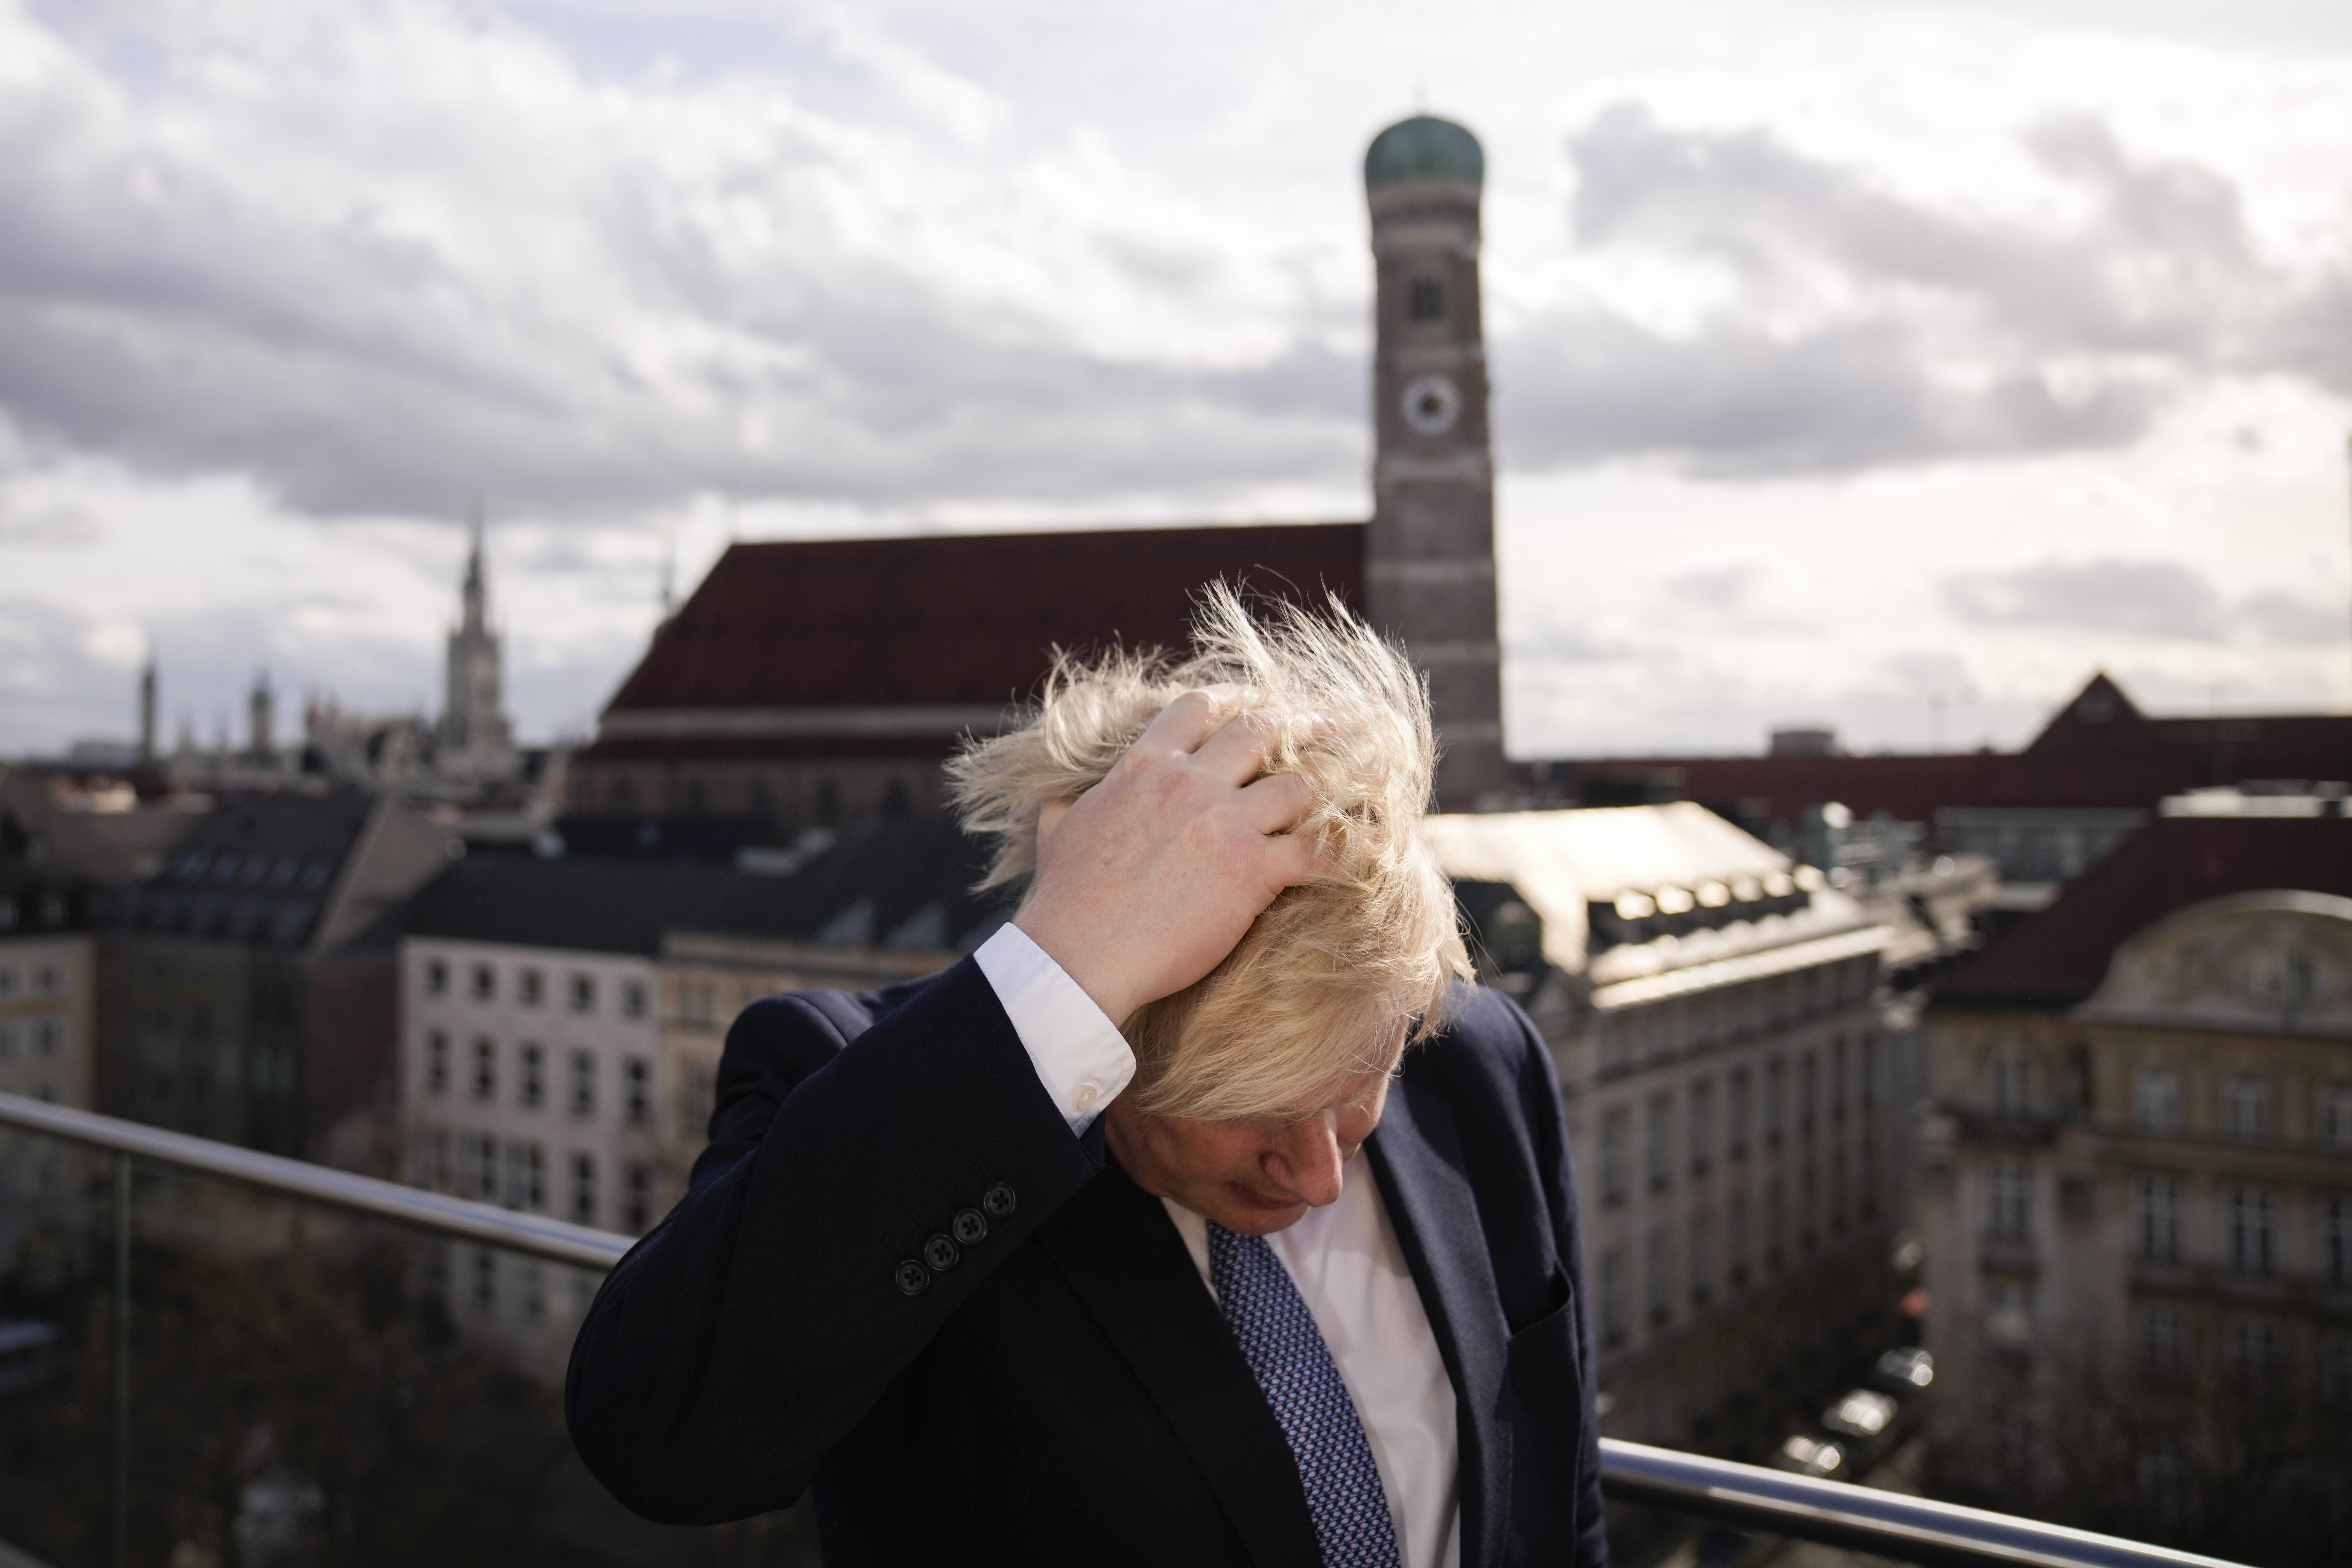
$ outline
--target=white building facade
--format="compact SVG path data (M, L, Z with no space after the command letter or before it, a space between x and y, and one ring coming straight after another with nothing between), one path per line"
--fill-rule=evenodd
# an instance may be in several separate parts
M655 1220L657 1045L656 963L648 956L411 935L401 947L401 1083L407 1182L440 1192L630 1235L642 1234ZM459 1322L558 1355L593 1289L593 1279L510 1257L489 1247L451 1247L442 1292Z

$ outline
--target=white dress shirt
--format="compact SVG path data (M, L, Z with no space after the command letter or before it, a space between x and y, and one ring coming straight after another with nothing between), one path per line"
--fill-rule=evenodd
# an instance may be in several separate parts
M1344 1165L1341 1197L1267 1238L1310 1310L1360 1417L1386 1492L1403 1568L1456 1568L1460 1558L1455 1398L1442 1356L1366 1155L1360 1151ZM1007 923L973 953L1018 1033L1042 1083L1075 1133L1083 1131L1134 1077L1134 1055L1114 1025L1057 963L1018 929ZM1181 1204L1161 1200L1211 1293L1206 1220Z

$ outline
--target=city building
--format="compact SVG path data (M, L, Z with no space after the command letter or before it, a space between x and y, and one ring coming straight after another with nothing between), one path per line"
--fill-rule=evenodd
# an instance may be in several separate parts
M452 782L483 782L511 776L518 763L510 728L503 708L501 639L489 625L481 520L477 514L461 595L460 622L448 636L445 673L445 705L437 731L435 762L438 772Z
M2148 717L2103 673L2058 710L2036 738L2018 752L1846 755L1820 731L1758 756L1572 759L1532 764L1523 772L1528 790L1539 797L1593 806L1683 799L1703 803L1785 849L1818 857L1803 841L1820 827L1822 808L1836 803L1857 826L1878 821L1911 825L1934 852L1984 855L1996 862L2006 882L2042 888L2041 900L2113 847L2154 814L2162 798L2211 786L2292 784L2305 790L2332 782L2340 795L2352 761L2352 716L2322 714L2182 718Z
M964 732L991 733L1036 689L1056 650L1184 647L1192 595L1220 577L1318 605L1334 593L1400 638L1428 675L1444 752L1437 781L1440 803L1457 811L1491 805L1507 783L1501 730L1493 533L1493 479L1477 266L1483 159L1475 137L1458 125L1422 115L1387 129L1370 144L1364 164L1376 272L1374 517L1369 521L734 544L663 627L601 716L595 741L572 759L569 803L575 813L611 817L622 836L640 818L734 816L770 838L877 813L935 814L941 809L940 765Z
M35 852L43 847L12 815L0 808L0 1092L85 1109L91 1108L96 943L91 929L94 887L84 879L60 877ZM72 1174L57 1143L0 1130L0 1268L16 1260L26 1232L53 1220L77 1201Z
M1520 998L1547 1041L1559 1078L1576 1173L1607 1435L1757 1457L1901 1335L1893 1243L1919 1072L1910 1041L1892 1035L1880 1005L1880 955L1895 937L1853 898L1702 806L1684 805L1432 817L1427 828L1472 928L1485 977Z
M2342 1528L2352 1418L2352 826L2315 798L2307 814L2224 816L2210 796L2200 814L2159 817L2073 881L2055 902L1950 971L1930 1006L1934 1103L1921 1131L1920 1210L1937 1372L1928 1426L1936 1483L1949 1493L2099 1528L2169 1537L2259 1562L2276 1555L2243 1531L2297 1517Z
M838 835L818 834L755 871L674 861L474 857L450 868L415 900L400 944L400 1094L404 1179L414 1184L630 1235L642 1233L683 1194L685 1173L704 1145L723 1033L743 1006L772 991L817 985L866 989L947 966L1002 921L1002 912L972 898L979 852L949 821L874 819ZM555 1271L484 1248L460 1248L445 1258L445 1294L460 1321L512 1347L525 1363L555 1373L586 1300L584 1277L557 1288Z
M120 893L101 960L98 1093L100 1110L201 1136L378 1174L394 1167L394 952L402 901L446 865L457 845L448 831L391 798L350 791L282 792L230 795L194 823L160 872Z

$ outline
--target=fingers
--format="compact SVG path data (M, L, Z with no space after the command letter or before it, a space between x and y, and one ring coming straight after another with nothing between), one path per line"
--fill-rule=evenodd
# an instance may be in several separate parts
M1251 825L1263 834L1282 834L1296 826L1312 807L1312 794L1304 779L1297 775L1286 773L1262 777L1241 791L1241 798Z
M1238 787L1260 776L1277 732L1276 721L1262 710L1237 715L1214 731L1199 746L1194 754L1195 763L1206 772Z
M1136 744L1140 748L1193 752L1219 729L1240 696L1240 689L1228 684L1186 691L1170 702L1147 728Z
M1310 881L1323 869L1324 847L1319 839L1309 836L1295 834L1271 837L1264 840L1264 868L1269 885L1286 888Z

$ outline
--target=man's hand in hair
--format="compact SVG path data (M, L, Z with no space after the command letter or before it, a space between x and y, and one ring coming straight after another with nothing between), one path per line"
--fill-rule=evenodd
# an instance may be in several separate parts
M1141 1006L1200 981L1234 948L1254 921L1285 888L1307 880L1318 866L1318 845L1290 832L1310 806L1307 785L1294 774L1261 776L1269 731L1262 718L1236 714L1238 689L1219 688L1190 691L1171 701L1101 782L1075 801L1049 807L1040 825L1035 879L1013 921L1118 1024Z

